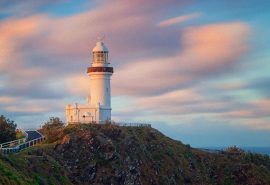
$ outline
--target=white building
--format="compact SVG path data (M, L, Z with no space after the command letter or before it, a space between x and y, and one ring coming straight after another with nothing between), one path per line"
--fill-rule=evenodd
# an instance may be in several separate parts
M111 120L111 96L110 79L113 73L113 67L110 67L110 64L108 60L108 55L109 51L103 42L97 42L92 52L93 57L91 67L88 67L87 72L90 78L90 95L88 96L86 104L68 104L66 107L66 118L67 124L90 123L102 123L107 120Z

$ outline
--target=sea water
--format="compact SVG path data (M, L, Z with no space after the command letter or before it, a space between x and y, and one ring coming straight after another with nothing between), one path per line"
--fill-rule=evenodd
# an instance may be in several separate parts
M270 147L238 147L247 152L257 153L261 154L265 154L269 156L270 156ZM229 147L204 147L201 149L206 150L210 152L216 152L222 150L224 150Z

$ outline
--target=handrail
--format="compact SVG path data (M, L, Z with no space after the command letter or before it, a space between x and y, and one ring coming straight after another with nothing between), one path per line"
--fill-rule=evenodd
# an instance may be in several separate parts
M26 141L26 138L22 138L20 139L19 139L7 142L3 143L0 144L0 148L4 148L8 146L16 144L16 145L22 143Z
M127 126L134 127L151 127L151 124L143 123L128 123L122 122L118 122L116 123L112 123L112 125L125 126L126 126L129 127Z
M9 153L13 153L18 152L25 148L28 148L29 147L37 144L46 139L44 138L46 137L42 136L41 137L31 140L21 144L14 147L4 148L0 148L0 151L4 151L2 152L6 154Z
M22 132L27 136L24 138L23 138L16 140L0 144L0 152L3 152L5 154L18 152L23 149L37 144L46 139L45 138L40 132L39 132L35 130L27 130L30 131L34 131L41 135L40 136L40 137L33 139L29 141L26 140L30 137L28 137L28 133L25 131Z
M151 124L143 123L137 123L133 122L135 123L130 122L132 123L120 122L109 122L109 124L119 126L124 126L129 127L127 126L134 127L151 127ZM99 123L91 122L88 123L90 124L106 124L106 121L99 121ZM74 121L75 122L69 122L69 124L75 124L73 125L80 124L83 122L78 122Z
M4 143L0 143L0 148L4 148L5 147L6 148L8 146L16 144L15 145L22 143L27 141L26 140L28 139L28 133L27 133L23 130L20 131L26 136L23 138L22 138L15 140L9 141Z

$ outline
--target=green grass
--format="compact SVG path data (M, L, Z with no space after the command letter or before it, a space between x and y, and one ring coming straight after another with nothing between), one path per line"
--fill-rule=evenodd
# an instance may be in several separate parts
M51 157L45 154L42 156L36 156L36 150L41 149L44 151L49 151L53 147L52 144L45 144L37 146L30 148L28 148L19 153L15 154L10 154L7 156L0 156L0 184L15 185L33 185L46 184L57 185L68 184L66 185L72 184L66 175L64 169Z
M10 165L9 160L7 160L2 157L0 159L0 184L15 185L15 184L17 185L34 184L38 184L32 179L27 177L19 171Z

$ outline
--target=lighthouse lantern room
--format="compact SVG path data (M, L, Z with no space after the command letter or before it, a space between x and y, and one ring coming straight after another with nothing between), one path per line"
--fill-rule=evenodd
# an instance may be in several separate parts
M87 99L87 104L68 104L66 107L66 118L67 124L92 123L102 123L108 120L109 122L111 119L111 95L110 80L113 73L113 67L110 66L108 55L109 51L103 42L97 42L96 45L92 51L92 57L93 55L91 66L87 68L87 72L90 78L90 93Z

